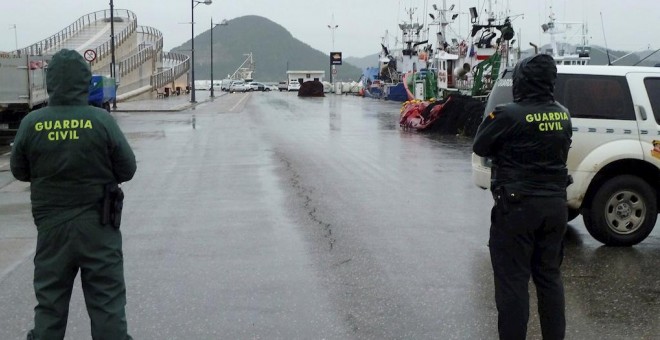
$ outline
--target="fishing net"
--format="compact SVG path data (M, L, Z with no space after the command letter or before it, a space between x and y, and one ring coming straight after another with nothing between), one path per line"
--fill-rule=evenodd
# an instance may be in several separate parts
M477 99L463 95L455 94L449 96L446 100L442 101L428 102L412 101L403 105L401 114L400 125L403 128L432 133L462 135L472 137L474 136L482 120L483 114L485 107L485 103Z
M323 84L319 81L308 81L303 83L298 91L298 97L324 97L324 89Z

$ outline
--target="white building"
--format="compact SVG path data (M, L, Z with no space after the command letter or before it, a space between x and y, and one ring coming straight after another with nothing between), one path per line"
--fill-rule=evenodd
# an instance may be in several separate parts
M317 81L322 82L325 75L325 71L313 70L314 71L296 70L288 71L287 72L288 83L292 80L297 80L301 84L307 81L312 81L316 80Z

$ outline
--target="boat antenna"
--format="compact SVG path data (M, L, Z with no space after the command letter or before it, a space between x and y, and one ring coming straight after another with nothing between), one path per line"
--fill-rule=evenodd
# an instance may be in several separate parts
M610 57L609 49L607 45L606 37L605 32L603 19L602 12L600 12L601 19L601 23L603 31L605 46L608 59L608 66L610 66L612 65Z
M659 51L660 51L660 49L658 49L656 50L645 57L634 64L631 66L636 66L642 62L647 59L651 56Z

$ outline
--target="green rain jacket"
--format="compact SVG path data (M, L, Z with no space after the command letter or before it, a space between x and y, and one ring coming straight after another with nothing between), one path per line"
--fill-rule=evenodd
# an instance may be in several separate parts
M61 224L83 214L100 212L105 184L126 182L132 178L136 170L136 163L134 153L113 117L104 110L88 105L88 92L91 76L90 68L79 53L69 50L62 50L54 55L48 66L47 77L47 87L49 95L49 103L47 107L29 113L21 122L12 149L10 164L11 171L15 178L21 181L31 182L32 213L38 230L44 230Z

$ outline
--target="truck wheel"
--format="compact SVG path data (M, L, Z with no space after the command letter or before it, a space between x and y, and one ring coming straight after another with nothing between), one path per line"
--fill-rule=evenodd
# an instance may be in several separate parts
M107 102L103 104L103 108L109 113L111 112L111 107L109 102Z
M567 221L569 222L573 220L578 216L580 215L580 211L578 209L568 208L568 217Z
M657 199L655 191L651 188L647 182L636 176L628 175L620 175L605 182L597 191L591 201L583 211L584 223L589 233L597 240L609 246L632 246L644 240L651 232L655 225L657 217Z

